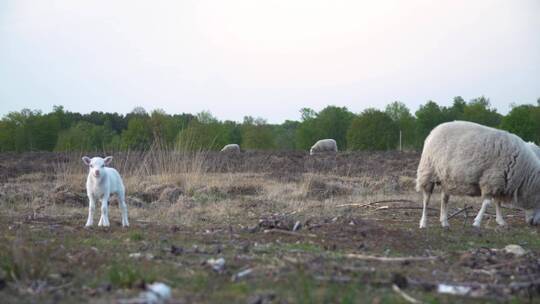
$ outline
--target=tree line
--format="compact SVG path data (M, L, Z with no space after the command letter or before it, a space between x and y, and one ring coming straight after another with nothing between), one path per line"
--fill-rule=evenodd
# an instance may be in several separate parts
M440 123L456 120L464 120L510 131L527 141L540 142L540 98L536 104L513 105L508 115L501 115L490 103L488 98L482 96L468 101L456 96L451 106L442 106L433 101L426 102L414 113L402 102L396 101L387 105L384 110L369 108L358 114L353 113L345 107L329 106L317 112L309 108L302 108L300 121L287 120L281 124L270 124L264 119L247 116L240 122L220 120L207 111L196 114L168 114L162 110L155 110L150 113L140 107L125 115L114 113L94 112L83 114L67 111L61 106L54 106L53 111L46 113L36 110L25 109L5 115L0 121L0 152L13 151L90 151L145 150L157 143L163 146L197 150L217 150L229 143L239 143L243 149L264 150L307 150L315 141L325 138L336 139L340 150L391 150L400 147L410 150L419 150L430 131Z

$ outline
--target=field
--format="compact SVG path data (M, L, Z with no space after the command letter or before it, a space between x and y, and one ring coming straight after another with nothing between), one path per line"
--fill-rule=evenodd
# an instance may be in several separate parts
M127 190L131 227L121 228L117 201L111 203L111 227L86 229L87 203L84 185L87 171L78 154L39 153L0 154L0 296L3 303L111 303L138 303L137 297L151 282L162 282L172 287L172 303L418 303L489 302L493 301L540 302L540 243L538 229L525 224L523 212L507 206L504 212L509 228L498 228L491 208L480 230L471 228L472 219L479 207L478 199L455 197L450 200L451 229L442 229L438 222L438 194L434 195L430 206L428 230L418 230L422 198L413 189L420 154L415 152L361 152L311 156L304 152L248 152L237 154L170 152L155 150L145 153L118 153L112 163L123 175ZM509 253L502 249L511 244L519 245L527 251L523 256ZM225 266L214 265L210 259L224 258Z

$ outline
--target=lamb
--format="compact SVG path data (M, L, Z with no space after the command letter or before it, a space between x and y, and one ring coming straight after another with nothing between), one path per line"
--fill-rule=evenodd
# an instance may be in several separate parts
M448 227L447 205L450 195L481 196L483 202L480 210L473 222L473 226L480 227L485 210L491 201L495 201L497 224L502 226L506 225L501 212L501 202L512 202L525 211L526 221L532 225L540 224L540 163L533 151L524 141L514 134L469 122L455 121L442 124L433 129L426 139L417 172L416 191L423 191L423 211L419 227L424 229L427 225L427 208L430 197L436 184L442 187L440 222L443 227Z
M311 147L310 151L310 155L313 155L317 152L337 152L338 150L336 141L333 139L323 139L318 141Z
M111 164L112 158L110 155L104 159L100 157L95 157L91 159L85 155L82 159L85 164L89 166L89 172L87 177L86 188L89 201L89 212L87 221L85 226L89 227L93 226L93 217L95 209L95 204L96 200L101 199L101 217L99 221L98 226L110 227L108 207L108 201L111 194L117 194L119 199L122 219L122 226L125 227L129 226L127 206L125 202L125 188L121 177L116 169L104 166Z
M221 152L240 152L240 146L237 144L226 144L221 150Z

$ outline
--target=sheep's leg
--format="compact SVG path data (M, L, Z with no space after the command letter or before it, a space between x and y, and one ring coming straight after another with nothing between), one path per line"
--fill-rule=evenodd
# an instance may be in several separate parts
M101 217L99 222L98 225L99 226L109 227L110 225L109 219L108 216L108 203L109 195L104 195L104 196L101 203Z
M89 201L89 205L88 218L85 226L88 227L94 226L93 225L93 220L95 209L95 198L92 196L94 195L88 195Z
M503 217L502 213L501 202L498 200L495 201L496 211L496 221L499 226L506 226L506 223Z
M428 206L431 194L431 191L429 192L425 190L423 190L423 209L419 227L422 228L426 228L427 226L427 206Z
M125 227L129 227L128 214L127 206L125 200L125 195L122 191L119 195L120 206L122 218L122 226Z
M442 227L449 227L448 218L448 207L449 195L443 192L441 196L440 218L440 220Z
M483 218L485 212L487 208L491 203L491 199L485 198L483 201L481 208L478 213L474 220L473 225L473 226L478 228L481 226L481 222Z

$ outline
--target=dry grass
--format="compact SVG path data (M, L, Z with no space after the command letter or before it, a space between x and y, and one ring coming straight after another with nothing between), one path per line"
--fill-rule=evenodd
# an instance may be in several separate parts
M270 287L286 302L353 302L355 298L392 302L400 299L387 294L395 272L426 281L460 279L472 280L469 269L455 266L464 250L480 247L500 247L516 239L533 251L540 248L536 233L523 226L520 212L508 211L507 217L510 224L518 227L515 231L501 232L495 229L494 217L487 215L485 235L470 233L471 214L463 214L451 219L452 233L438 229L438 195L433 195L429 221L432 229L420 234L417 229L420 216L420 195L413 191L414 178L408 170L382 175L370 170L344 175L333 169L298 172L291 175L244 168L242 172L219 171L206 152L181 149L166 150L156 146L144 153L130 152L115 158L114 165L121 173L126 184L131 226L128 230L120 228L120 213L114 200L110 210L112 227L108 229L82 229L88 211L84 186L86 170L78 155L69 155L69 161L57 165L53 175L41 172L20 175L0 185L0 217L11 220L0 224L4 232L0 244L0 287L3 275L11 284L7 291L15 291L13 300L25 294L31 303L39 296L52 294L65 285L74 282L73 301L94 300L109 302L138 293L138 285L160 279L174 286L176 296L188 302L244 302L253 289L262 295ZM385 256L431 255L446 256L448 260L418 267L379 265L347 260L347 253ZM227 260L227 273L219 276L201 265L207 258L225 256ZM478 198L451 198L451 212L468 205L478 207ZM413 289L412 294L425 301L454 302L445 298L434 296L432 292ZM254 276L239 282L230 281L233 274L252 267ZM150 253L155 259L135 261L127 256L134 252ZM302 226L298 233L290 231L298 221ZM361 207L338 207L346 204L366 205ZM216 292L215 296L206 292L210 289ZM277 229L287 233L273 233ZM276 162L269 156L268 163Z

